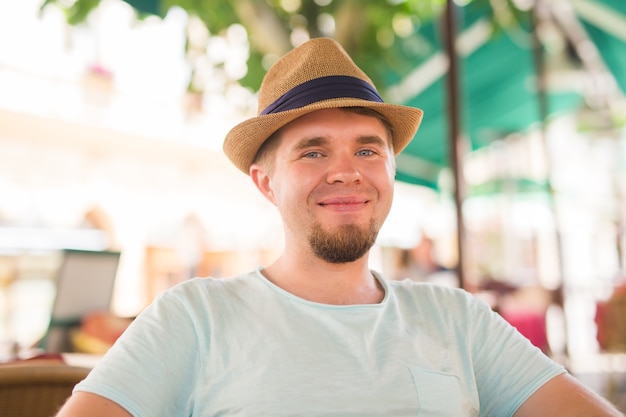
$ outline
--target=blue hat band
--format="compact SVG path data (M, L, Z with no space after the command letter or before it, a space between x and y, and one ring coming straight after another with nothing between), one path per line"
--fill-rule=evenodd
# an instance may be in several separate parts
M359 78L348 76L326 76L305 82L293 88L284 94L262 111L261 115L276 113L300 108L310 104L324 100L339 98L353 98L382 103L383 100L378 93L370 84Z

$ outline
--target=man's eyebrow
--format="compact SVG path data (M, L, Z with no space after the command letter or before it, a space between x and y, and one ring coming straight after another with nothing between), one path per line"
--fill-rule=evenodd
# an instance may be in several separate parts
M385 147L389 146L388 142L380 137L375 135L370 135L366 136L360 136L357 141L361 144L372 144L376 145L385 146Z
M315 137L307 138L301 140L294 145L293 149L294 153L311 147L322 146L329 143L329 140L324 137L319 136ZM381 146L388 147L389 145L386 140L376 135L366 135L358 137L357 142L360 145L368 145L368 144Z
M323 145L328 143L328 139L327 139L323 137L311 137L313 138L308 138L298 141L293 148L294 151L298 151L312 147L319 146Z

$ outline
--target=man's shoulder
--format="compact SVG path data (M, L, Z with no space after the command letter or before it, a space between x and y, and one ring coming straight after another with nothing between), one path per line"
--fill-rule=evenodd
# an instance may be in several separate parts
M167 293L180 295L187 294L203 294L207 292L214 292L233 291L254 285L258 281L256 278L257 270L226 277L195 277L181 282L170 288Z
M415 281L408 279L402 280L390 280L386 281L390 292L394 294L401 299L410 299L420 303L439 304L445 305L451 303L468 306L478 301L473 295L464 289L458 287L436 283Z
M458 296L466 293L467 292L459 287L423 281L416 281L406 278L408 279L396 280L387 280L389 287L396 291L408 291L423 294L448 294L451 296Z

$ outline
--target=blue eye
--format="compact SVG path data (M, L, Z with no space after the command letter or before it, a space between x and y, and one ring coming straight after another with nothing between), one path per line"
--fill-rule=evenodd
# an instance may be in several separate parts
M309 152L305 152L307 153L303 154L303 157L308 158L318 158L322 156L322 155L320 152L316 151L311 151Z
M370 149L365 149L357 152L357 155L360 156L370 156L374 154L374 151Z

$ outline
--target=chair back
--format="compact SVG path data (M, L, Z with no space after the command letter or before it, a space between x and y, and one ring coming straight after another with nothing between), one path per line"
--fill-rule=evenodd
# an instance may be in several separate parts
M70 395L74 386L88 375L90 368L79 367L62 364L39 364L21 363L19 364L7 364L0 366L0 414L4 417L53 417Z

